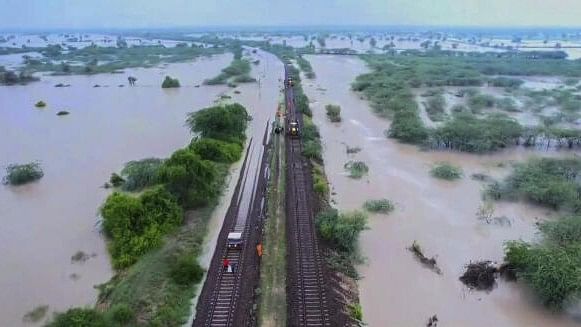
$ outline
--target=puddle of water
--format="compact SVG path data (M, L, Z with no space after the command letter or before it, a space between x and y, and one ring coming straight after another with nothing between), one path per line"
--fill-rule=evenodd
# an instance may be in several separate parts
M176 149L188 143L191 136L184 124L186 113L212 104L218 95L226 90L226 86L194 87L205 79L214 76L231 61L232 55L220 55L209 58L201 58L192 62L147 69L128 69L125 74L108 74L89 76L43 77L41 81L24 86L0 87L0 164L3 170L8 164L39 160L46 174L39 182L20 187L0 186L0 291L0 315L4 326L21 326L23 314L39 305L50 305L50 311L62 311L72 306L91 305L95 300L98 292L92 286L108 281L112 274L105 244L96 224L98 209L110 191L100 188L113 171L118 171L127 161L148 157L167 157ZM160 86L165 74L179 78L183 86L179 89L163 90ZM80 250L97 256L82 264L71 264L71 256ZM117 87L127 83L127 75L138 77L137 87ZM44 109L35 109L34 102L44 100L49 105ZM72 114L62 117L55 116L58 110L68 110ZM57 83L72 84L67 88L54 88ZM95 83L104 86L95 89Z
M396 210L388 216L370 215L369 229L362 234L360 244L361 252L367 259L367 263L357 268L363 277L359 284L365 321L371 326L424 326L429 316L436 314L444 326L575 326L569 317L553 315L531 301L532 297L517 284L500 283L491 293L469 293L457 278L463 273L463 266L473 260L483 259L500 261L503 256L503 241L515 239L532 240L536 235L535 221L552 215L548 210L523 203L495 203L495 216L508 216L511 220L511 228L483 224L475 218L480 203L483 184L468 177L473 173L482 172L497 177L505 176L510 169L498 167L499 162L522 160L534 155L558 156L568 152L536 152L522 148L481 156L447 152L421 152L416 147L401 144L383 137L383 131L389 127L389 122L376 117L366 102L350 91L350 85L356 76L366 71L364 63L358 59L338 56L307 56L318 76L314 84L306 80L305 91L313 103L314 120L322 132L325 166L339 210L358 210L366 199L388 198L396 203ZM458 182L448 182L435 179L429 175L431 165L439 161L448 161L463 168L465 177ZM438 275L420 265L407 249L414 240L418 241L428 256L435 256L444 275ZM357 181L349 179L344 173L343 163L354 158L366 162L370 169L369 176ZM342 106L343 124L331 124L326 117L323 107L330 102ZM347 155L345 145L362 147L362 152L355 155ZM319 86L327 89L324 93L317 90Z

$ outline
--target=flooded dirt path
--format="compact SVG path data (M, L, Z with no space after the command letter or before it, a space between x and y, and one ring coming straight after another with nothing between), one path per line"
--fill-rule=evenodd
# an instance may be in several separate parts
M361 251L368 261L357 269L363 277L359 284L364 320L371 326L425 326L429 316L437 315L442 326L577 326L570 318L551 314L532 301L532 296L516 284L500 282L498 287L490 293L468 291L458 280L464 266L472 260L501 260L503 256L503 241L515 239L532 240L535 236L535 222L553 214L548 210L521 203L495 203L495 216L507 216L512 226L488 225L477 220L476 213L482 203L481 190L484 184L469 178L472 173L484 173L496 177L506 175L510 170L509 161L522 160L534 155L566 155L555 152L536 152L519 148L491 155L480 156L446 152L422 152L413 146L403 145L384 137L383 131L389 127L389 122L375 117L367 103L349 89L356 76L366 71L365 63L355 57L337 56L308 56L317 76L316 80L303 79L305 91L313 103L314 120L320 129L324 148L325 168L333 191L332 199L340 210L359 210L365 200L387 198L395 202L396 210L389 215L370 215L369 229L363 233L360 242ZM465 177L461 181L451 182L437 180L429 175L430 166L439 161L448 161L463 168ZM419 243L428 257L435 256L443 274L438 275L422 266L407 249L415 240ZM342 165L349 160L362 160L370 167L369 175L358 181L347 177ZM329 103L341 105L343 123L329 123L323 107ZM363 148L360 153L353 155L346 154L346 146Z
M128 69L125 74L108 74L89 76L43 77L41 81L24 86L0 87L0 166L4 175L4 167L10 164L39 160L46 175L38 182L20 187L0 186L0 308L1 326L20 326L25 313L40 305L49 305L49 317L53 311L62 311L72 306L92 305L98 292L92 286L108 281L112 274L104 241L98 226L98 209L110 191L101 188L112 172L117 171L128 161L148 157L167 157L176 149L188 143L191 136L184 124L186 113L211 105L220 93L226 90L227 86L197 87L203 80L214 76L231 61L232 55L227 54L206 58L200 58L192 62L142 69ZM163 90L160 86L165 75L177 77L182 84L182 88ZM86 252L91 258L83 263L71 263L71 256L78 251ZM127 84L127 75L138 77L137 87L118 87ZM42 99L49 105L44 109L36 109L33 104ZM68 110L71 115L60 117L55 114L61 110ZM54 88L57 83L72 84L65 88Z

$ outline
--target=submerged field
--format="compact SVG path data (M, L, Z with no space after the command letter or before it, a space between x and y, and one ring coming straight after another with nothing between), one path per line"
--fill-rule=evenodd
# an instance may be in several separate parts
M470 291L458 280L469 261L490 260L501 262L504 256L503 242L516 239L536 240L537 221L556 219L557 214L551 210L524 202L494 202L494 217L506 217L508 224L488 224L478 219L477 214L483 204L481 193L486 183L471 178L472 174L483 174L500 179L511 172L511 162L518 162L534 156L569 157L573 152L517 147L490 154L479 155L445 151L422 151L415 146L401 144L385 137L384 130L389 129L389 121L378 117L367 102L351 90L351 84L357 76L369 71L364 62L355 58L324 56L307 56L317 76L315 80L305 82L306 93L312 101L314 120L320 128L324 149L325 169L331 185L332 201L342 210L360 209L367 200L386 198L394 202L395 209L388 214L373 214L369 221L370 228L361 235L360 250L367 261L357 269L362 276L359 285L364 320L371 326L398 325L425 325L429 317L436 315L442 324L453 326L573 326L577 324L569 317L562 314L554 314L543 308L523 285L501 281L491 293ZM433 177L429 171L440 162L446 162L462 169L462 177L454 181L441 180ZM427 257L435 257L441 275L421 264L408 249L415 241L419 244ZM353 160L364 161L369 168L368 175L359 180L350 179L344 168L345 163ZM333 123L326 117L325 108L327 104L341 105L342 123ZM348 153L346 149L360 147L361 151Z

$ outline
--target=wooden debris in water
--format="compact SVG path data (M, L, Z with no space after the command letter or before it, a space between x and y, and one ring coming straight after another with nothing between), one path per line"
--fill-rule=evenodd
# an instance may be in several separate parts
M427 327L437 327L438 323L438 320L437 315L433 315L433 316L429 318L427 323L426 326Z
M466 267L466 271L459 279L467 286L471 289L481 290L485 290L489 291L494 287L496 283L496 279L499 274L499 269L496 264L490 261L478 261L480 262L469 263Z
M417 241L414 241L412 245L408 248L416 257L421 263L432 270L438 274L442 274L442 273L441 269L437 266L437 263L435 257L429 258L427 258L424 254L422 249Z

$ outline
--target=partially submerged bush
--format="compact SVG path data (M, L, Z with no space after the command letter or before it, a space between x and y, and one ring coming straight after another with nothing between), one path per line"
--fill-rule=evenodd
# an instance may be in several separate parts
M164 161L158 158L148 158L140 160L132 161L125 164L125 166L120 174L124 177L125 181L122 186L123 190L132 192L139 191L147 187L155 185L158 181L158 172Z
M341 114L340 116L341 111L341 107L337 105L333 105L329 104L325 106L327 116L331 122L341 122Z
M23 317L23 322L30 323L36 323L40 321L45 317L47 312L48 312L49 306L47 305L42 305L36 307L32 310L26 313Z
M35 105L35 107L39 108L43 108L46 107L46 103L43 101L38 101Z
M359 147L354 147L346 146L346 153L349 154L355 154L361 151L363 149Z
M178 79L171 78L170 76L166 76L163 82L162 83L162 88L176 88L180 87L180 83Z
M338 251L349 253L355 252L360 232L366 229L367 217L364 213L357 211L349 213L340 213L335 209L329 209L317 215L315 222L318 232L324 240L334 245Z
M247 112L245 107L237 103L206 108L196 112L189 113L187 118L186 123L190 128L193 133L199 133L202 138L211 138L231 142L242 142L245 138L245 133L248 123L251 119Z
M460 167L454 166L450 164L445 162L441 162L432 167L430 174L434 177L441 179L450 180L455 180L461 178L463 175L462 169Z
M557 208L566 207L578 210L580 201L578 200L580 192L577 181L577 177L581 171L581 160L576 158L557 159L553 158L534 158L524 163L516 165L512 173L507 177L503 183L492 183L486 192L495 199L502 199L500 198L512 199L522 197L539 204Z
M63 110L64 111L59 111L57 112L57 116L62 116L71 114L70 113L70 112Z
M360 179L361 178L368 173L369 169L369 168L364 162L360 161L348 161L344 166L345 169L349 171L349 177L356 179Z
M378 199L376 200L367 200L364 204L365 211L366 210L371 212L382 213L388 213L394 210L395 206L394 205L390 200L386 199Z
M6 175L3 180L3 184L16 185L20 185L28 183L43 178L44 174L38 162L32 162L27 164L13 164L9 165L6 169Z

